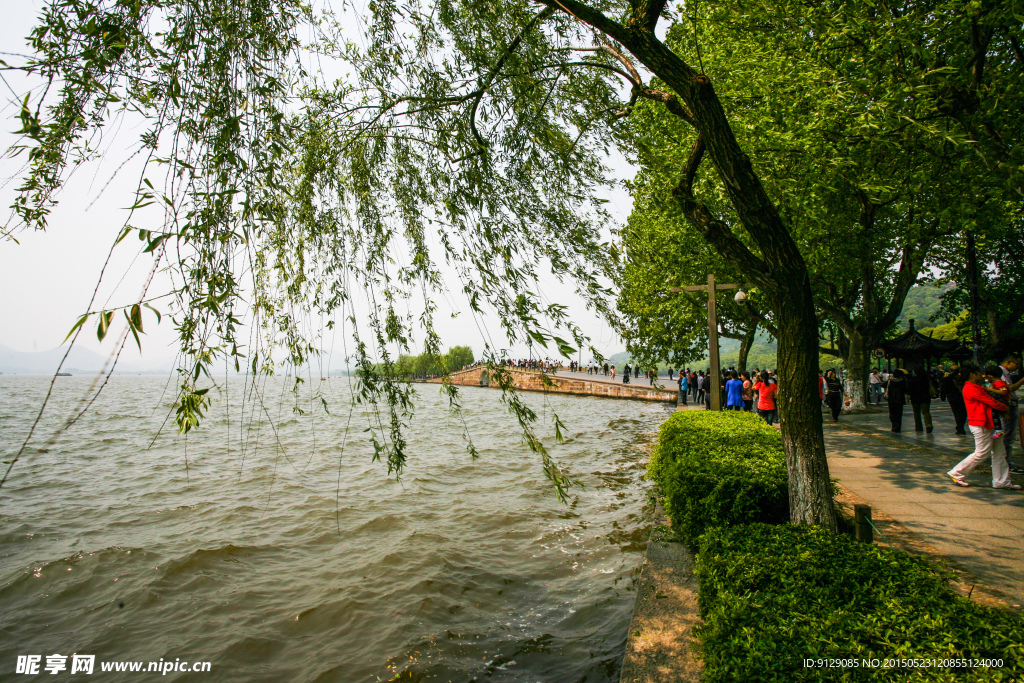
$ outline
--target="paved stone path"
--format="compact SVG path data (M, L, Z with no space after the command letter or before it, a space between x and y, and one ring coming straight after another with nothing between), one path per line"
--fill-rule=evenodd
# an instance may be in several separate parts
M596 374L589 374L585 372L571 372L567 370L559 370L556 376L565 377L569 377L594 381L605 382L613 382L620 385L622 381L621 369L617 367L617 372L613 381L610 376L606 376L600 373ZM656 388L672 390L677 390L677 384L675 379L670 381L666 375L661 375L656 380ZM644 376L638 377L631 377L630 385L634 386L651 387L649 379Z
M825 423L825 440L831 475L838 478L841 484L879 511L895 520L956 565L975 577L986 587L1005 594L1015 606L1024 603L1024 491L992 490L990 466L979 466L968 478L969 488L955 487L944 473L974 449L973 436L956 436L952 416L946 403L935 401L932 406L935 429L933 434L915 433L910 406L906 407L902 433L891 432L887 411L841 416L839 424ZM1024 476L1013 475L1014 483L1024 484ZM1019 441L1014 459L1020 462Z
M974 449L973 436L956 436L954 422L947 403L932 401L934 433L915 432L911 407L906 405L902 433L892 433L886 406L871 407L870 412L855 415L843 414L837 424L826 415L824 434L830 472L851 495L849 502L862 502L871 505L876 524L885 535L890 527L895 535L909 538L888 539L896 545L947 558L955 568L965 572L966 589L974 583L993 596L1016 608L1024 603L1024 491L992 490L989 464L979 465L968 478L970 488L955 487L945 473ZM1019 463L1024 461L1019 439L1012 458ZM1013 474L1013 482L1024 486L1024 476ZM684 409L705 409L691 404ZM876 543L886 543L876 535Z

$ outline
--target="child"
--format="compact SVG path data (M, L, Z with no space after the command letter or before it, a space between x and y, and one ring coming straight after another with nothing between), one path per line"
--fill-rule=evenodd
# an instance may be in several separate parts
M1008 407L991 396L982 385L982 373L979 367L971 363L964 363L961 367L961 373L966 379L963 389L963 395L967 410L969 428L975 438L975 451L967 457L947 473L956 485L964 487L970 486L964 479L975 467L987 457L991 456L992 475L992 487L1001 489L1020 490L1021 486L1011 483L1004 445L1001 437L994 438L993 408L1004 413Z
M984 379L986 383L985 390L997 400L1004 403L1008 403L1010 396L1009 388L1006 382L1002 380L1002 371L997 365L989 365L985 367L984 375ZM1002 436L1003 432L1003 427L1000 416L993 416L994 425L995 431L992 438L998 438Z

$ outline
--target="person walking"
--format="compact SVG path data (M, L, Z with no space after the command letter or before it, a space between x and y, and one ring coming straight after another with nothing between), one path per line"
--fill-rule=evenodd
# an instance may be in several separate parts
M975 467L987 458L991 457L992 487L999 489L1020 490L1022 486L1011 483L1002 436L994 438L993 409L1003 413L1007 412L1007 406L990 395L982 385L982 371L972 363L962 363L961 374L965 379L962 391L968 414L968 424L975 441L975 451L946 473L957 486L965 487L969 486L965 479Z
M698 372L697 394L696 399L697 404L704 404L706 399L705 388L705 381L706 377L702 372Z
M956 435L966 435L967 412L963 397L959 365L955 363L951 365L949 373L943 378L942 389L954 418Z
M630 384L630 379L631 367L629 363L627 363L624 368L622 379L623 384Z
M826 374L824 379L826 392L825 395L825 401L831 412L833 422L838 422L839 415L842 409L843 390L842 385L834 369L829 369Z
M872 368L871 373L869 376L869 400L877 405L881 403L883 392L882 385L883 381L880 375L878 368Z
M770 377L768 371L763 371L760 376L758 382L753 386L754 390L758 392L758 397L757 410L758 414L764 418L769 426L773 425L776 417L776 410L775 395L778 388L777 384L769 383Z
M726 392L726 410L740 411L744 409L743 396L743 383L734 372L730 372L725 384Z
M1020 370L1020 359L1013 355L1007 355L999 367L1002 382L1006 384L1009 394L1006 402L1008 410L1002 418L1002 429L1004 436L1004 442L1008 463L1012 472L1018 472L1022 469L1012 462L1012 454L1015 444L1015 438L1018 426L1018 400L1017 395L1018 391L1024 383L1024 378L1019 378L1014 375Z
M914 371L913 377L909 381L908 390L913 412L915 427L915 431L920 432L932 433L933 425L930 410L931 399L937 397L938 391L930 375L924 367L919 366Z
M754 396L753 383L749 372L745 371L741 373L741 377L743 384L742 396L744 405L744 410L751 413L752 409Z
M890 421L892 426L891 431L901 433L904 406L906 402L907 390L907 382L905 378L905 372L898 368L890 375L885 392L885 397L888 404Z
M681 405L686 406L687 404L687 398L689 391L689 380L687 374L681 371L678 376L679 398Z

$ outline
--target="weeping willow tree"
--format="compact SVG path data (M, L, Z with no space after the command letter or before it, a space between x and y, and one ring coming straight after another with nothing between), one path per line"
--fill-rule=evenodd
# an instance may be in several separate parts
M48 5L31 37L34 58L19 67L44 84L23 101L21 150L29 165L14 207L17 224L42 229L69 173L98 156L102 138L120 116L145 126L133 152L146 162L132 202L139 216L159 205L164 215L159 226L127 220L122 237L135 236L176 274L174 291L183 364L178 413L179 429L195 426L207 402L199 380L224 358L258 372L272 372L271 347L286 350L290 363L301 364L315 351L305 322L312 314L347 327L358 372L356 400L383 406L373 441L378 454L399 471L405 459L401 434L410 399L408 387L390 380L396 359L420 336L426 353L441 353L433 321L444 269L454 271L472 311L493 310L512 343L523 340L569 352L586 341L560 304L546 304L537 283L541 268L575 284L581 296L596 310L612 316L605 281L613 275L614 250L601 243L601 228L609 222L595 191L608 183L607 152L627 139L618 129L640 97L657 103L697 131L696 142L669 202L765 294L778 323L780 377L787 391L781 405L793 522L835 525L817 396L811 392L817 367L817 324L804 260L732 132L710 79L656 36L659 20L677 21L665 0L537 0L337 3L324 8L289 0L61 0ZM706 157L721 179L738 221L724 221L694 195L693 177ZM569 482L532 431L535 415L508 391L504 395L560 493ZM239 341L242 309L269 344L257 351ZM95 311L80 318L75 334L96 322L101 337L118 311ZM123 311L129 332L139 332L146 295ZM747 231L756 254L732 230ZM498 367L491 370L498 384L509 388Z

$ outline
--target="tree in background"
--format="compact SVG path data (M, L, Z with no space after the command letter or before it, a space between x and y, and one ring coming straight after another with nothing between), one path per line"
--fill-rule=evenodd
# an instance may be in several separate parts
M767 3L740 0L692 10L692 27L674 26L668 40L676 50L701 50L708 73L716 82L743 145L755 153L760 172L807 259L816 301L837 344L820 350L842 357L851 377L849 385L853 409L865 406L869 353L898 319L906 296L942 244L955 242L963 224L978 212L978 197L1014 191L1003 171L993 171L967 126L950 114L949 97L960 88L975 93L975 108L1005 106L1005 97L1020 93L1007 71L1009 53L996 41L985 42L990 70L980 73L971 65L987 58L969 39L993 14L977 6L964 14L956 4L914 4L898 8L843 4ZM646 169L636 186L636 213L646 214L659 203L649 199L670 193L694 137L663 111L647 107L633 121ZM697 176L720 207L725 205L728 189L706 177ZM670 261L654 278L671 277L682 264ZM663 217L661 230L672 235L677 228ZM999 204L989 200L983 210L993 212ZM660 183L647 177L661 175Z
M654 201L645 191L648 185L658 181L657 175L642 169L631 184L634 192L634 209L622 233L624 259L618 285L619 333L627 345L627 349L646 367L664 359L672 366L683 367L708 356L708 298L705 293L671 292L672 288L705 283L709 273L714 273L718 282L743 282L744 276L729 262L721 258L678 212L664 212L664 202ZM731 291L717 295L717 316L720 336L741 341L736 367L741 371L746 370L747 357L759 328L771 330L770 313L756 291L748 291L746 302L735 302Z
M977 243L979 267L978 278L979 324L984 344L983 352L989 357L999 360L1008 353L1021 353L1024 349L1024 297L1020 296L1024 288L1024 214L1018 205L1016 214L1009 222L1009 227L994 239L979 239ZM969 316L971 309L970 292L972 284L967 270L960 266L965 258L963 241L941 254L949 265L944 281L956 285L946 290L941 299L941 313L954 329L943 332L968 341L973 337Z
M429 353L420 354L416 356L406 355L401 355L395 365L395 373L399 376L415 376L442 375L460 370L465 366L472 365L475 361L472 349L467 346L452 346L447 353L439 357Z

